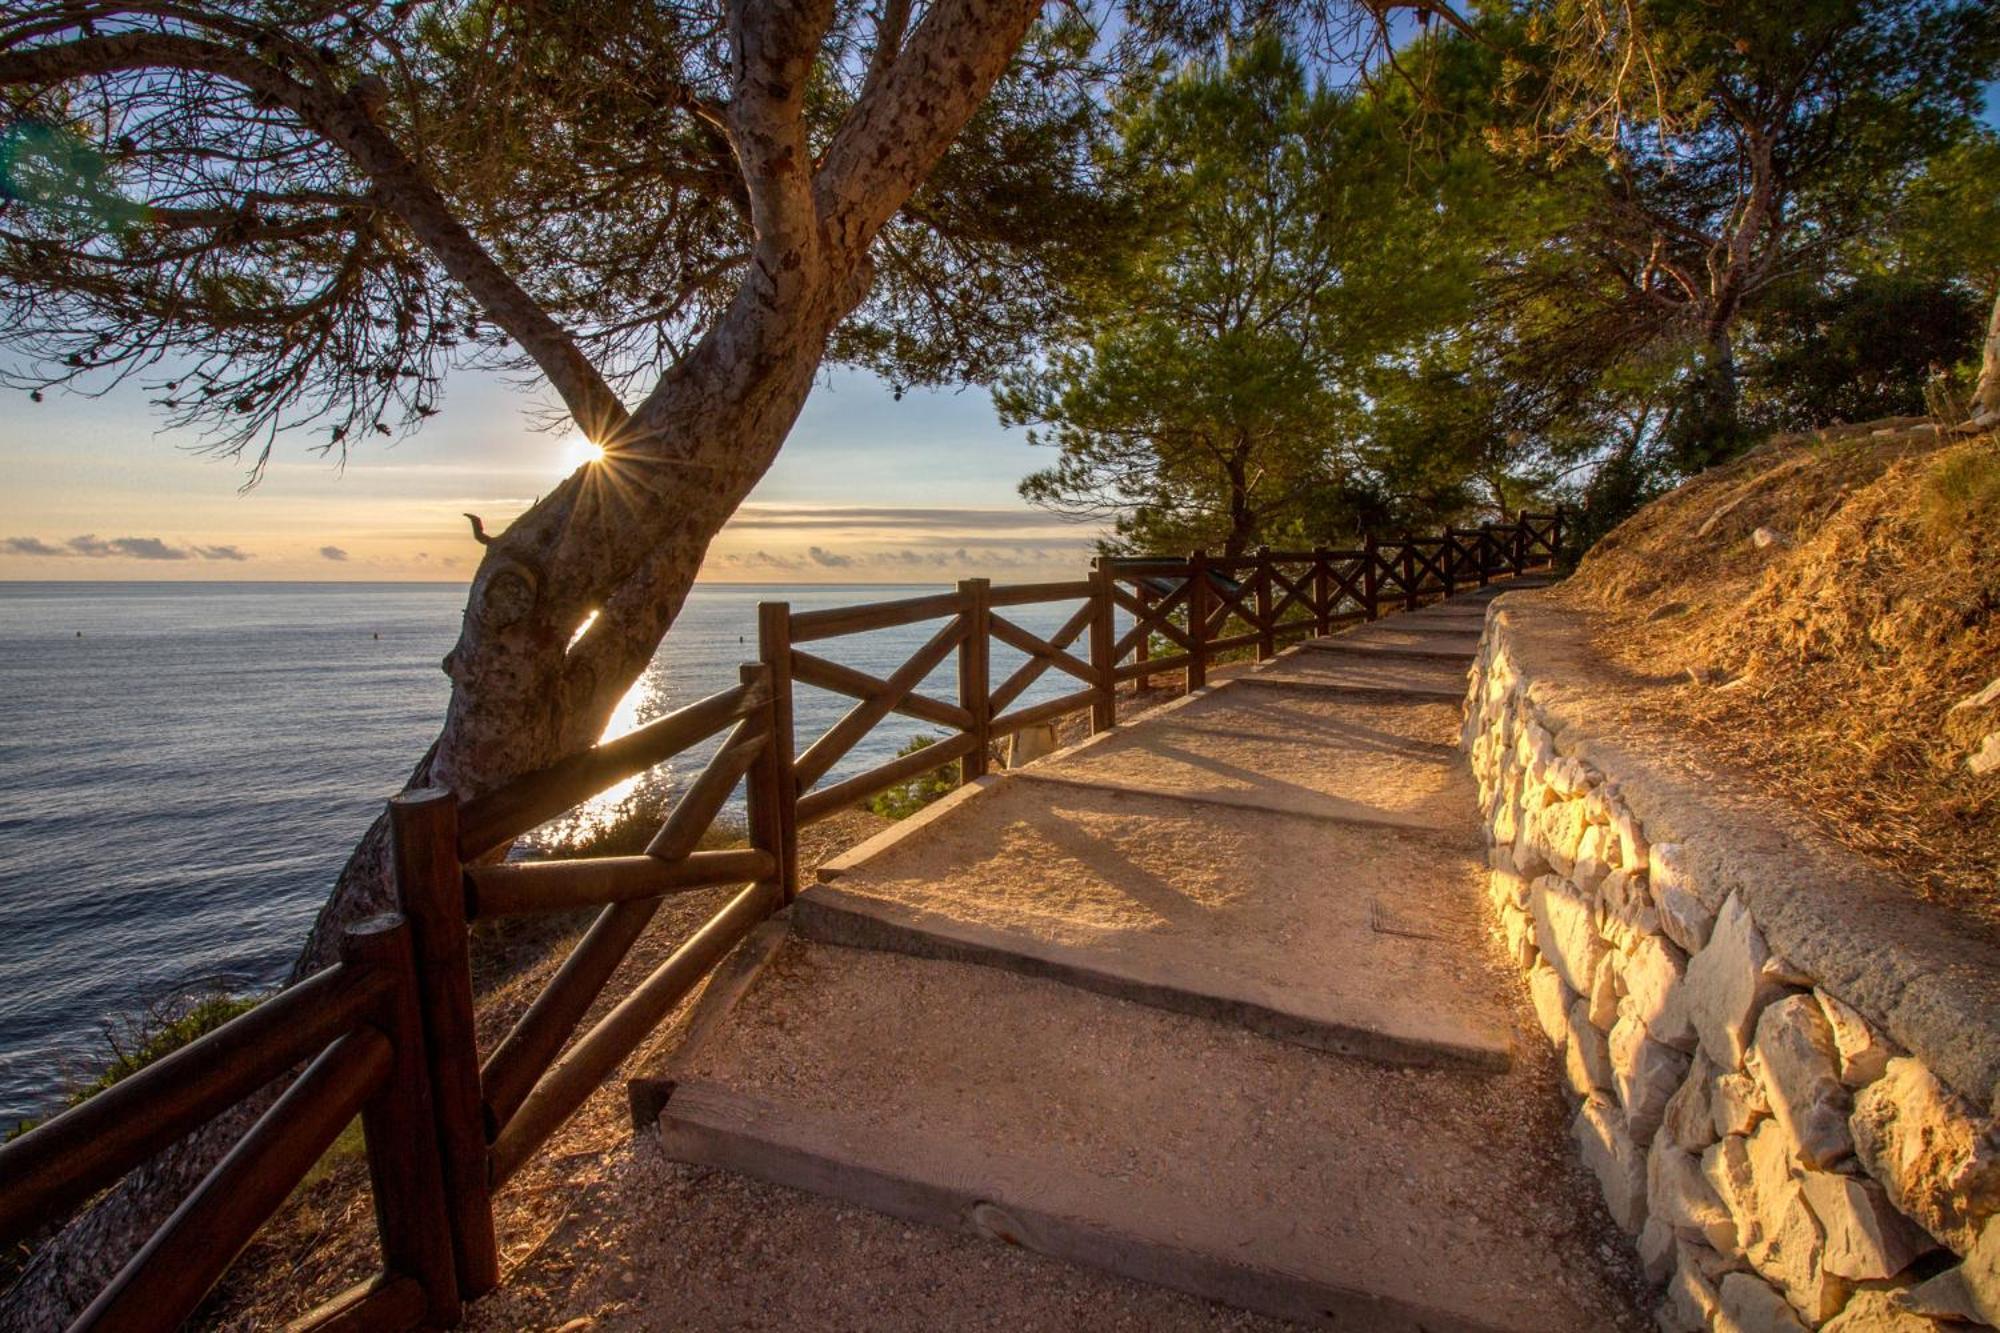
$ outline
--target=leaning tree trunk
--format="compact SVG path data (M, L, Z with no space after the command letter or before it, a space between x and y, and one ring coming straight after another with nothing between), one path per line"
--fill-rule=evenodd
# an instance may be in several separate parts
M1982 349L1982 369L1973 395L1972 404L1975 416L1990 413L2000 413L2000 290L1996 290L1996 295Z
M812 386L830 333L867 293L872 239L929 173L1001 74L1040 8L1039 0L938 0L816 158L805 129L803 104L832 5L733 6L729 32L736 97L729 105L730 137L748 189L755 241L745 278L727 312L627 418L620 413L590 433L606 447L603 461L579 470L491 541L470 589L461 637L443 664L454 685L445 724L411 779L473 796L594 743L620 699L644 669L687 596L710 543L774 460ZM0 1327L36 1332L64 1328L237 1138L256 1105L250 1103L136 1172L41 1249L0 1304ZM346 925L391 905L385 820L378 817L350 856L294 967L295 979L329 962Z

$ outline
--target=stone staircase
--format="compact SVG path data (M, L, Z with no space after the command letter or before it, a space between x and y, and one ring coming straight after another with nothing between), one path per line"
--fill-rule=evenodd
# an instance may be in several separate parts
M1637 1326L1623 1247L1564 1146L1565 1109L1528 1043L1518 993L1482 923L1484 859L1473 786L1453 742L1487 591L1317 641L1025 769L974 784L830 864L784 917L763 926L711 982L668 1062L633 1084L633 1105L673 1158L745 1173L924 1223L954 1227L1278 1317L1352 1330L1583 1330Z

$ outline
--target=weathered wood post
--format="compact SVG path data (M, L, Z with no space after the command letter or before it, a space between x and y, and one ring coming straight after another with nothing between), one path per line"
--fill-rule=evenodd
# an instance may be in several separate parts
M1258 632L1257 657L1260 662L1275 657L1275 625L1273 612L1272 569L1271 552L1269 546L1260 546L1256 553L1255 606Z
M463 1300L458 1286L454 1215L468 1210L449 1206L439 1152L439 1121L427 1064L425 1025L411 927L402 916L389 915L358 922L343 933L340 950L343 963L359 969L380 969L391 978L377 1021L393 1049L388 1077L363 1105L362 1116L378 1233L386 1270L415 1278L425 1290L427 1325L448 1328L459 1320Z
M1489 587L1493 537L1491 520L1485 520L1481 523L1478 535L1477 575L1479 588Z
M1517 577L1523 573L1526 567L1528 533L1527 514L1525 510L1519 512L1512 530L1509 546L1509 575Z
M399 906L408 921L418 1005L454 1254L457 1292L472 1300L498 1285L499 1266L488 1178L487 1150L472 990L464 879L458 851L458 800L447 788L430 787L404 792L388 802L394 881Z
M771 855L777 867L771 878L782 900L788 901L795 890L785 880L784 829L783 809L795 799L794 795L784 790L776 757L776 738L772 703L767 700L764 709L766 727L763 742L745 777L746 816L750 841L753 848ZM771 674L769 663L759 662L739 666L739 681L746 686L770 688Z
M1108 730L1116 725L1115 630L1111 572L1103 556L1093 559L1091 579L1092 615L1089 628L1089 645L1095 692L1092 708L1092 734Z
M786 902L793 900L800 890L797 836L797 796L790 613L788 602L759 603L758 616L760 662L768 668L771 693L772 761L776 771L776 801L781 844L780 872Z
M1457 531L1448 523L1443 530L1443 542L1441 566L1445 597L1450 598L1456 592L1456 569L1460 552L1457 542Z
M1416 610L1420 603L1415 554L1410 533L1404 531L1400 549L1399 576L1403 591L1404 611Z
M1331 633L1334 596L1331 565L1332 559L1330 550L1324 546L1315 546L1313 553L1313 566L1311 592L1315 634L1322 637Z
M1153 598L1143 578L1134 581L1134 592L1141 611L1135 618L1135 627L1142 630L1137 639L1135 647L1135 662L1142 667L1150 660L1150 641L1152 632L1150 626L1151 609ZM1135 678L1135 690L1143 692L1150 688L1150 676L1142 672Z
M990 738L991 714L989 697L990 607L990 580L980 578L961 581L958 586L966 632L958 650L960 705L972 714L974 746L961 762L961 783L986 775L990 766Z
M1363 583L1363 610L1368 621L1379 618L1380 586L1380 554L1377 540L1372 532L1364 536L1362 577Z
M1208 554L1204 549L1193 552L1188 562L1188 594L1186 598L1190 648L1188 665L1185 677L1185 691L1190 693L1206 686L1209 583Z

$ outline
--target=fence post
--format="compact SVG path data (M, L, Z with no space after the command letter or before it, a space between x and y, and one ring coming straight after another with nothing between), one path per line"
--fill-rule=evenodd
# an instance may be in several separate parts
M786 901L791 891L785 881L784 837L782 811L788 801L776 759L776 735L772 704L765 705L767 732L747 774L744 787L749 841L754 849L770 854L777 864L771 878ZM739 665L739 680L744 686L770 685L771 673L768 663L760 662Z
M1559 503L1553 507L1554 511L1552 516L1549 565L1552 570L1557 563L1557 555L1562 545L1564 522L1563 506Z
M1404 594L1404 610L1412 611L1418 608L1420 601L1414 548L1411 542L1411 536L1406 530L1403 535L1399 559L1400 579Z
M1258 635L1257 656L1260 662L1275 657L1275 626L1273 617L1272 570L1271 552L1269 546L1260 546L1256 553L1255 603Z
M1332 559L1329 549L1323 545L1315 547L1313 552L1312 597L1314 616L1314 631L1317 636L1325 636L1331 633L1333 603L1331 563Z
M760 603L758 609L759 656L767 670L772 698L770 711L772 760L776 775L775 783L777 822L780 841L780 878L786 903L795 899L800 889L797 840L794 710L789 602Z
M1441 564L1441 575L1446 598L1454 596L1456 589L1456 571L1460 552L1458 548L1456 530L1448 524L1443 529L1444 541Z
M398 905L408 921L416 990L455 1265L457 1293L472 1300L498 1285L499 1266L488 1178L487 1149L474 1012L462 866L458 854L458 801L447 788L429 787L401 793L388 802L394 884Z
M1363 583L1363 611L1367 620L1371 621L1379 617L1379 554L1377 538L1370 532L1364 538L1362 579Z
M986 775L990 766L990 733L991 715L989 695L990 580L981 578L960 581L958 591L965 604L964 617L967 631L958 648L960 705L972 714L974 746L961 762L961 783Z
M1112 657L1115 645L1114 604L1111 591L1111 573L1102 556L1094 558L1091 575L1093 612L1089 628L1090 660L1095 678L1095 694L1092 707L1092 734L1108 730L1116 725L1115 664Z
M1142 578L1134 581L1134 593L1141 610L1135 621L1135 627L1143 629L1137 640L1135 648L1135 662L1142 667L1150 660L1150 641L1152 632L1148 624L1150 617L1152 601L1151 594ZM1142 672L1135 678L1135 690L1142 693L1150 689L1150 676Z
M1188 595L1186 599L1190 645L1190 658L1185 677L1185 691L1190 693L1205 687L1207 659L1207 629L1209 590L1208 577L1208 553L1204 550L1193 551L1188 563Z
M1517 514L1510 542L1509 570L1510 576L1519 577L1526 569L1528 532L1527 513L1524 509Z
M1479 530L1478 555L1478 585L1482 588L1489 586L1491 557L1493 541L1491 520L1483 520Z
M415 1278L424 1289L427 1326L448 1327L457 1324L463 1303L457 1282L453 1219L440 1162L438 1120L427 1068L425 1035L411 927L404 917L387 914L348 926L340 943L342 963L360 969L384 969L393 979L377 1021L394 1049L390 1075L363 1106L362 1116L377 1226L385 1269Z

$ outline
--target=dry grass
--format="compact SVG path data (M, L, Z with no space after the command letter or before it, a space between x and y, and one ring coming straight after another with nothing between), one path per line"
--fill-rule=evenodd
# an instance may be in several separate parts
M2000 729L2000 705L1953 709L2000 674L2000 447L1992 436L1953 441L1919 428L1833 440L1775 442L1691 482L1637 514L1594 548L1558 597L1600 616L1599 646L1609 658L1637 672L1677 682L1647 695L1644 711L1691 733L1710 751L1813 815L1833 837L1891 871L1918 895L2000 938L2000 775L1975 776L1964 763L1985 734ZM1761 548L1754 537L1762 528L1779 537Z

